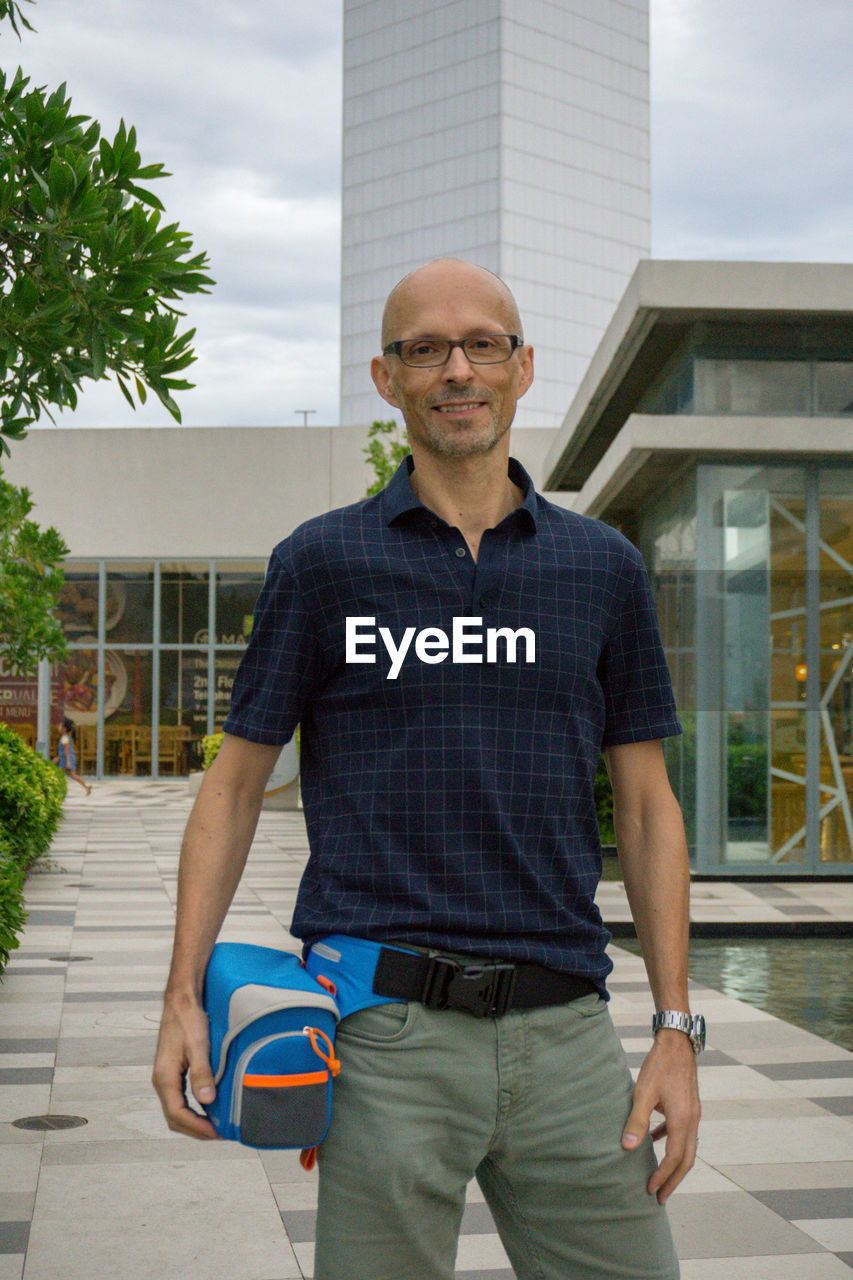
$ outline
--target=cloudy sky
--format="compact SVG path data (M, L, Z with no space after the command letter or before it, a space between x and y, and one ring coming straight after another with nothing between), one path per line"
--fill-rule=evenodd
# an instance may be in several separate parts
M25 9L38 30L19 43L6 26L0 35L0 64L8 71L20 63L36 84L67 84L76 111L95 117L110 137L122 117L136 128L144 161L162 161L173 176L155 185L168 213L208 252L217 288L209 298L189 300L187 323L197 326L197 361L188 374L198 388L179 397L187 425L295 424L299 408L316 410L308 422L325 426L338 421L338 328L340 216L341 0L251 0L243 5L214 0L43 0ZM853 10L846 0L651 0L653 252L658 257L735 258L853 261ZM60 420L72 425L165 425L172 421L155 400L133 414L112 382L87 388L76 413Z

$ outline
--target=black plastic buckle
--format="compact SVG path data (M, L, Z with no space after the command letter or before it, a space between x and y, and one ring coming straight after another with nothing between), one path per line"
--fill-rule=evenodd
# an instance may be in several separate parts
M463 1010L476 1017L502 1016L509 1008L515 985L516 967L513 963L477 964L465 965L448 957L431 955L420 1001L429 1008Z

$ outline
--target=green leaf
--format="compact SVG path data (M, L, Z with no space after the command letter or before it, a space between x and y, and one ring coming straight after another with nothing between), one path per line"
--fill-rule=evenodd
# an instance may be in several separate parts
M114 172L115 164L112 149L106 139L102 137L99 143L99 151L102 171L105 176L109 176Z
M106 353L104 341L102 334L97 331L93 331L90 348L91 352L92 371L93 377L97 380L101 379L104 375L106 364Z
M164 207L162 203L156 195L134 184L128 184L127 190L143 203L162 211Z
M127 401L134 410L136 408L130 391L121 377L117 375L116 378L117 382L122 393Z

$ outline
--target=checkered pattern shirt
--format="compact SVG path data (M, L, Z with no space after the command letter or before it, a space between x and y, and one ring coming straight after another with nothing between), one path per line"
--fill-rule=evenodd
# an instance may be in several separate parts
M680 732L647 575L635 546L608 525L553 505L536 492L527 472L511 458L508 475L524 492L524 502L481 539L476 563L461 534L418 501L408 479L414 462L409 454L381 494L304 522L274 550L257 604L250 641L236 677L226 732L261 744L284 744L301 724L301 781L311 853L298 894L291 932L308 943L332 932L543 964L590 977L605 991L608 936L593 900L602 865L592 785L602 746L666 737ZM379 627L387 627L397 647L406 628L440 628L450 638L457 617L481 618L481 663L421 660L413 639L395 679ZM347 662L346 618L374 618L373 663ZM513 663L500 639L490 663L484 638L488 627L529 628L535 633L535 661L520 643Z

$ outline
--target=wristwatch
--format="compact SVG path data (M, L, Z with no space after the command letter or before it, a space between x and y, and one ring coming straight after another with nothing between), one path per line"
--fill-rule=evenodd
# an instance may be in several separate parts
M705 1047L706 1026L704 1017L700 1015L691 1015L680 1011L668 1010L656 1012L652 1020L652 1030L654 1035L659 1029L672 1029L684 1032L690 1040L695 1054L699 1054Z

